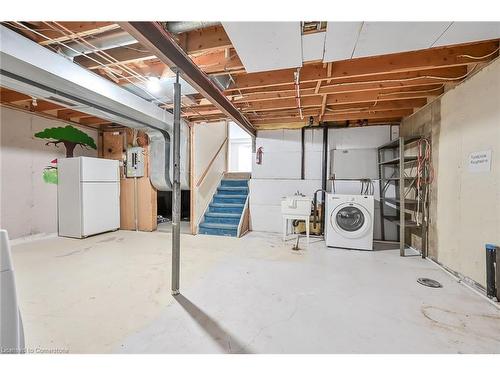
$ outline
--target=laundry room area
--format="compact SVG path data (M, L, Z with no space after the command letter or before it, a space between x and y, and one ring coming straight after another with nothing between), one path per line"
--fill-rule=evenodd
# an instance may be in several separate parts
M500 22L287 21L283 22L169 21L9 21L0 22L0 237L1 283L0 351L15 354L457 354L500 354Z
M315 214L310 219L310 232L319 235L328 232L322 227L324 204L328 197L335 194L347 199L357 196L369 196L369 214L365 221L370 224L369 237L378 240L387 240L398 241L398 234L396 225L385 219L383 225L380 210L380 192L381 182L384 196L397 196L394 184L390 185L380 181L378 158L378 148L399 139L399 127L392 124L366 127L325 129L317 128L267 130L259 132L256 139L256 149L262 152L261 160L255 159L251 182L251 199L250 204L253 229L268 232L281 232L283 227L282 219L282 202L288 200L290 205L294 206L294 197L303 196L308 197L310 204L316 202ZM330 222L333 207L326 207L325 211L327 228ZM301 229L293 232L305 233L305 226L297 222ZM394 207L386 207L384 213L388 214Z

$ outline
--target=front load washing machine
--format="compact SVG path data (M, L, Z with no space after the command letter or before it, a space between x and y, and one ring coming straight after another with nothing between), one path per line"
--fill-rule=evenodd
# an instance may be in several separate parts
M326 234L326 245L332 247L367 250L373 250L374 205L374 198L370 195L353 195L327 194L326 199L326 214L325 218Z

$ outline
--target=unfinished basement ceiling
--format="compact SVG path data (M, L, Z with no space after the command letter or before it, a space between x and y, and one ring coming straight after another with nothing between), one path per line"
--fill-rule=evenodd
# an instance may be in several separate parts
M306 34L302 36L302 58L303 62L323 60L324 52L324 47L326 32L319 32L317 33Z
M301 26L300 22L224 22L223 26L245 67L247 73L270 71L289 68L294 68L302 66L302 53Z
M173 103L173 94L175 79L174 77L169 77L156 81L158 82L153 83L156 85L156 90L154 90L154 96L162 102L169 103ZM148 83L128 83L123 85L123 87L141 97L151 102L152 98L148 93L150 89L148 86ZM182 78L180 78L181 90L181 94L185 96L188 95L198 94L198 92Z
M449 25L447 22L364 22L362 26L355 45L353 49L353 58L363 57L424 49L429 48L440 36Z
M298 22L218 23L202 24L201 28L173 34L173 38L197 66L210 77L239 111L258 129L282 127L291 128L305 126L313 117L313 123L326 122L339 126L357 126L396 123L456 85L498 56L500 29L499 22L418 22L409 24L413 31L404 30L405 24L382 22L312 22ZM153 52L138 42L131 44L116 46L114 42L74 58L73 62L149 100L157 99L156 104L171 111L172 107L170 96L172 72ZM118 35L122 42L134 38L123 38L126 31L113 22L32 22L28 24L5 22L13 30L54 51L62 50L63 45L78 42L94 44L112 34ZM205 122L226 120L227 116L182 81L183 96L181 116L189 122ZM233 27L246 29L242 44L225 31ZM27 104L27 97L9 93L2 96L2 102L11 103L20 97ZM147 93L149 77L159 80L160 90ZM266 48L254 41L267 39ZM247 53L254 67L247 67ZM271 53L274 47L285 53ZM411 38L399 38L403 34L409 34ZM37 111L48 108L43 105Z
M449 27L432 46L433 47L457 44L462 43L465 41L476 41L500 38L500 22L452 22Z
M323 62L329 62L347 59L418 50L440 46L500 38L500 22L328 22L327 26L324 58Z

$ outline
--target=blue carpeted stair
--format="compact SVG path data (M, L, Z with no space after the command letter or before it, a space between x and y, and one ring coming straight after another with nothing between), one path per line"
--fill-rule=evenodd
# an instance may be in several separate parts
M223 179L220 184L204 216L203 222L199 225L199 233L204 234L236 237L240 220L249 191L247 179Z

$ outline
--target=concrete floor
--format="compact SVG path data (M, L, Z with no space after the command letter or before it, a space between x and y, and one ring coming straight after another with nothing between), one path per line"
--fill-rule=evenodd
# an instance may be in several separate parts
M137 353L500 353L500 311L431 263L418 257L400 258L397 250L363 252L326 248L323 241L312 238L309 250L291 251L291 241L283 245L279 235L252 232L240 239L221 237L182 235L182 252L181 295L174 299L170 294L170 234L119 231L81 240L56 238L15 245L13 250L20 300L28 347L63 348L73 353L101 353L114 352ZM416 283L417 276L434 278L443 284L443 289L431 289Z

